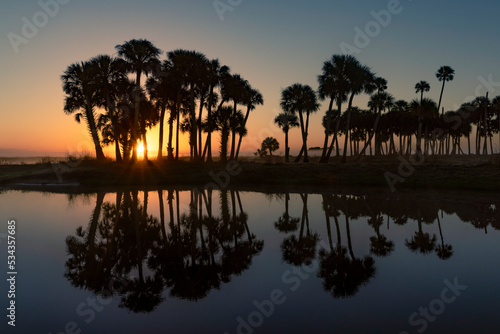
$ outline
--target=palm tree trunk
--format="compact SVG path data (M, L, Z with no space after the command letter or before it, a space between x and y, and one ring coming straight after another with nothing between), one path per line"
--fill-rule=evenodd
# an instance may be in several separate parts
M137 161L137 142L139 138L138 128L139 124L140 104L140 95L141 83L140 85L142 71L141 73L140 69L136 74L136 79L135 96L134 121L132 129L133 149L133 154L132 159L134 162Z
M176 143L175 156L175 160L179 160L179 141L180 117L180 110L178 110L177 112L176 119L177 117L176 128Z
M173 132L174 114L173 116L172 111L171 109L168 122L169 124L169 131L167 149L167 159L169 160L173 160L173 149L172 144L173 136Z
M351 93L351 94L346 112L346 121L345 136L344 149L341 161L341 163L345 163L346 162L347 148L349 138L350 130L350 121L352 104L354 96L354 93Z
M243 136L240 133L236 152L235 156L235 160L239 159L238 158L240 149ZM247 123L248 117L249 119L250 109L250 105L249 107L248 105L247 110L244 120L243 124L243 128L245 128Z
M328 144L328 141L332 119L333 118L329 117L328 116L326 124L327 126L325 129L325 136L324 143L322 151L322 156L321 154L320 162L324 162L324 160L326 156ZM329 108L327 114L327 115L331 115L332 108L333 106L334 98L332 98L330 99Z
M443 92L444 92L445 82L447 81L443 80L443 82L441 90L440 97L438 105L438 114L439 112L441 107ZM441 113L442 116L444 113L444 109Z
M230 159L234 159L235 155L235 145L236 129L234 126L231 130L231 146ZM237 109L237 104L236 99L234 102L233 117L236 117Z
M100 161L104 160L105 159L100 142L99 136L97 130L96 124L92 107L88 103L86 110L86 117L91 134L96 152L96 159Z
M296 163L299 162L301 157L304 150L305 144L305 127L302 112L300 111L298 113L299 115L299 119L301 131L302 139L302 146L301 151L297 157L294 162Z
M371 142L377 130L379 121L380 119L381 112L380 109L377 113L376 119L374 125L374 126L370 134L369 138L367 142L361 151L358 156L359 157L364 154L369 143L370 147L370 156L371 154ZM377 143L376 145L376 151L377 149Z
M309 161L308 155L307 140L308 135L309 117L310 115L308 111L306 114L306 120L304 142L304 163L308 163Z
M422 153L421 143L422 133L422 121L419 121L417 133L417 144L416 142L417 148L416 146L417 155L423 154Z
M336 150L337 156L339 155L338 134L338 133L340 126L340 119L341 115L342 105L341 99L338 99L337 105L338 107L338 115L334 131L334 137L330 146L326 157L326 162L328 162L332 152L334 143L336 142Z
M200 99L200 103L199 114L197 123L198 141L198 155L200 159L202 157L202 153L201 151L203 146L202 139L202 116L203 106L205 102L206 101L202 98Z
M207 162L212 162L212 149L211 145L212 137L212 131L211 127L212 121L212 104L214 103L213 98L214 92L214 88L213 84L210 88L209 102L207 112L208 132L206 142L207 158ZM203 155L205 156L205 152Z
M289 161L289 155L288 138L288 131L289 130L285 131L285 162L288 163Z
M164 126L164 122L166 107L165 103L162 103L162 108L160 114L160 120L159 139L158 154L157 159L158 161L162 160L163 154L163 146Z

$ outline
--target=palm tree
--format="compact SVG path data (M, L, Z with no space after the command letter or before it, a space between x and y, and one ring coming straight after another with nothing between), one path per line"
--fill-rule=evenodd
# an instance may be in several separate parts
M388 87L387 88L387 83L388 83L386 79L381 77L376 77L373 82L376 88L377 92L378 93L382 93L386 91Z
M422 153L421 143L422 133L422 127L425 120L426 124L430 119L437 118L438 114L438 110L435 102L429 98L425 98L420 102L414 99L410 104L410 108L414 114L418 117L417 143L417 155ZM426 133L427 131L427 124L426 126Z
M94 108L99 105L98 87L96 78L98 73L96 66L90 62L74 63L69 66L61 77L63 85L63 90L66 95L65 98L64 113L71 114L79 110L83 111L75 114L75 119L79 124L82 117L85 119L94 144L97 160L105 160L97 130Z
M247 107L247 111L244 120L243 125L242 123L243 128L246 126L247 122L250 112L251 111L255 109L257 105L263 105L264 102L262 94L257 90L252 88L249 86L245 95L244 104L246 101ZM240 149L243 136L239 136L239 140L234 158L237 159L239 154Z
M202 92L204 87L208 87L206 79L209 71L209 62L205 55L199 52L179 49L167 53L167 55L173 66L180 77L180 85L184 87L189 93L189 99L188 106L190 121L193 126L190 131L190 142L192 146L191 151L192 153L191 160L198 160L201 155L201 146L198 150L198 128L201 120L197 121L196 112L196 96L203 96ZM200 120L204 102L200 98Z
M272 157L272 152L273 152L279 149L279 143L275 138L271 137L268 137L263 140L261 148L262 151L269 150L269 153Z
M227 157L228 145L231 127L231 118L233 117L232 112L232 108L228 107L222 107L217 110L214 116L217 129L221 132L220 139L220 158L223 162L227 161Z
M440 111L443 93L444 92L445 82L449 81L453 81L455 72L450 66L441 66L436 73L436 77L437 77L439 81L442 81L442 87L440 95L440 97L438 105L438 114Z
M382 91L371 96L370 101L367 103L370 108L376 115L375 121L373 125L373 128L368 139L365 144L358 156L364 155L366 148L370 145L373 138L375 135L375 154L378 155L380 154L380 143L378 131L378 126L382 112L386 109L388 109L392 107L394 103L394 98L391 94Z
M415 86L415 90L417 94L420 93L420 101L422 101L424 92L429 92L430 88L430 86L428 82L424 81L419 81Z
M113 58L107 55L100 55L91 59L90 62L97 70L96 78L96 82L98 86L98 93L100 97L100 107L104 108L107 112L106 117L111 121L111 135L115 144L115 151L116 161L121 161L118 127L118 119L116 109L116 105L119 97L118 96L120 91L119 87L127 84L125 70L125 62L121 59Z
M243 79L240 75L236 74L231 76L229 85L224 87L225 90L229 97L229 99L233 101L233 117L236 117L237 109L237 105L245 103L246 94L251 90L250 86L247 80ZM236 131L233 127L231 135L231 148L230 159L234 159L236 150ZM248 116L249 111L248 109L247 114Z
M168 60L164 60L161 64L158 69L152 72L152 76L146 81L146 87L151 100L154 100L160 110L159 120L160 124L159 133L158 160L162 159L163 153L164 125L164 120L167 107L170 107L169 129L168 156L172 158L172 144L173 122L173 117L175 113L174 108L176 97L176 89L171 70L172 65Z
M349 138L350 126L351 111L353 100L355 96L364 92L368 94L372 93L375 87L373 83L374 79L374 75L371 71L369 67L361 65L353 56L346 56L349 57L346 66L345 73L348 79L350 88L350 96L347 110L346 111L346 120L345 137L343 154L341 162L344 163L346 162L347 147Z
M345 71L346 63L350 56L338 55L333 55L331 59L324 62L322 70L322 74L318 76L319 87L318 91L320 100L323 100L330 97L329 107L325 115L325 137L322 155L320 162L327 163L332 151L334 143L337 142L337 152L338 150L338 144L337 135L340 124L340 117L336 120L334 129L331 131L333 119L331 116L333 116L332 109L334 101L336 100L339 117L342 111L342 102L347 101L347 93L350 88L349 83L345 75ZM328 150L328 137L333 131L333 138L330 146Z
M280 104L282 109L286 112L295 114L298 113L299 117L302 136L303 143L302 148L304 152L304 164L309 161L307 153L307 142L309 119L310 113L316 112L319 107L317 100L316 94L310 86L297 83L288 87L281 92L281 100ZM304 121L303 113L306 113L306 120ZM297 158L300 159L300 154Z
M216 87L220 85L222 69L223 70L229 69L225 66L221 67L218 59L210 61L208 68L207 77L207 82L210 84L208 96L207 113L207 124L209 125L207 129L207 137L204 150L203 157L205 156L205 151L207 158L207 162L212 162L212 150L211 139L212 131L214 130L212 125L213 121L213 108L217 103L218 97L216 93L214 92Z
M158 67L160 63L158 59L162 51L154 46L150 41L143 39L133 39L115 47L119 56L125 60L127 64L126 68L129 73L136 73L136 78L135 82L136 86L136 96L133 127L132 131L134 143L133 160L137 160L137 142L140 138L138 129L139 125L140 103L141 78L142 74L147 76ZM145 149L145 158L147 159L147 152Z
M298 119L296 115L285 112L280 114L275 118L274 122L282 129L285 134L285 162L289 162L289 152L288 139L288 135L290 128L294 127L298 127L299 125Z

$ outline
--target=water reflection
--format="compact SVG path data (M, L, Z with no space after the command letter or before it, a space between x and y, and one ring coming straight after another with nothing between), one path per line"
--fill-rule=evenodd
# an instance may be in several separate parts
M213 215L212 204L212 192L202 193L191 191L191 198L188 212L179 212L179 191L167 190L168 218L168 229L164 213L163 191L157 191L160 207L160 219L148 214L149 192L145 192L141 204L137 191L117 193L115 203L104 202L105 193L99 193L87 228L79 227L73 235L67 237L66 242L69 257L66 263L65 277L76 287L87 289L105 298L119 295L121 299L120 306L137 313L149 313L164 300L163 291L168 288L170 296L190 300L196 300L206 297L210 290L220 288L221 283L228 283L234 275L239 275L250 267L253 257L263 250L263 241L252 234L247 223L248 215L244 211L239 192L220 192L220 216Z
M80 227L65 240L68 253L65 276L73 286L86 289L105 298L120 296L120 306L136 313L149 313L169 297L197 301L250 268L254 257L262 252L265 242L254 234L239 191L189 191L189 206L180 206L180 191L173 189L146 192L130 191L113 194L114 200L104 202L110 195L98 193L87 227ZM377 277L376 259L390 257L397 247L405 247L415 255L436 256L442 260L448 260L454 255L455 247L446 241L441 221L444 215L456 215L462 220L487 233L489 227L500 229L499 200L456 197L444 198L406 194L381 196L355 195L325 193L321 195L284 193L268 197L268 201L278 199L283 206L283 214L270 220L281 237L280 247L282 260L293 266L318 264L317 276L322 280L323 288L335 298L347 298L355 296L362 288ZM321 201L325 225L310 222L310 200ZM400 245L385 235L392 225L405 226L408 233ZM353 237L363 237L366 244L365 253L353 249ZM151 216L148 206L152 195L159 204L159 217ZM360 223L368 233L360 233L359 227L353 230L352 225ZM290 205L293 196L293 210L297 215L291 214ZM319 235L320 230L326 231L326 235Z

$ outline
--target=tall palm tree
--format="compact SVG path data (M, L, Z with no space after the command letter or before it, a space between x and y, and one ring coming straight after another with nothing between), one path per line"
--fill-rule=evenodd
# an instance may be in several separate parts
M226 85L225 89L233 103L233 117L236 117L236 113L238 112L237 107L238 104L244 104L247 92L251 89L249 84L247 80L243 79L240 75L234 73L229 81L230 83L228 88ZM234 159L236 150L236 132L234 127L231 134L231 146L230 159ZM250 112L248 110L247 114Z
M248 86L248 88L246 92L245 91L245 96L244 103L246 103L247 107L247 109L243 124L242 125L243 127L247 127L246 126L250 112L251 111L255 110L256 106L259 105L263 105L264 102L262 94L259 91ZM234 159L238 158L242 140L243 136L239 136L239 139L235 155Z
M413 113L418 117L417 144L417 154L421 154L422 152L421 144L423 123L431 119L436 118L438 114L438 110L435 102L429 98L425 98L420 102L414 99L410 104L410 108Z
M322 70L322 74L318 76L319 87L318 92L319 98L323 100L330 97L329 107L325 115L325 137L322 155L320 162L327 163L333 149L333 146L336 141L338 146L337 134L340 126L340 117L337 117L333 131L333 137L329 150L328 147L328 139L331 132L333 117L332 109L334 101L336 101L339 115L340 116L342 112L342 102L347 101L347 94L350 88L349 83L345 75L346 64L350 56L340 55L333 55L331 59L324 62Z
M439 81L442 81L442 85L439 102L438 105L438 114L440 111L443 93L444 91L445 83L449 81L453 81L455 72L450 66L441 66L436 73L436 77L437 77Z
M315 91L309 86L296 83L282 90L281 95L281 100L280 104L282 109L286 112L295 114L296 112L299 116L299 118L303 142L302 149L304 152L304 163L309 162L307 151L307 143L309 120L310 114L317 111L319 107ZM304 121L304 117L303 113L306 113L306 118Z
M159 57L162 51L154 46L151 42L145 39L133 39L115 47L119 56L123 58L127 63L127 71L130 73L135 73L136 77L135 83L136 85L136 96L133 128L132 130L134 143L133 158L135 161L137 158L137 142L140 138L138 129L139 125L140 103L141 79L142 74L148 75L160 65ZM147 154L145 150L145 157L147 160Z
M350 126L351 111L353 100L355 96L364 92L368 94L372 93L375 88L374 82L374 76L369 67L361 65L358 60L351 56L350 55L346 65L345 73L348 79L350 88L349 92L350 96L347 110L346 111L346 123L344 147L343 154L341 162L344 163L346 162L347 147L349 138Z
M207 122L208 126L207 131L207 137L204 152L206 151L207 162L212 162L212 139L213 126L211 126L213 122L213 110L214 106L216 106L218 98L217 94L215 92L216 87L220 86L221 76L222 70L227 70L228 68L224 66L222 68L218 59L214 59L209 62L208 70L207 75L207 81L210 85L209 88L207 110ZM205 156L205 153L202 155Z
M375 135L375 150L376 155L380 153L380 145L378 131L378 125L380 121L381 115L384 110L392 107L394 103L394 98L391 94L382 91L371 96L370 101L367 103L370 108L376 115L372 130L367 141L358 156L360 156L364 154L368 146L370 145L373 138Z
M90 62L74 63L69 66L61 77L63 85L63 90L66 95L65 98L64 112L67 114L72 114L79 110L83 111L75 114L75 120L79 123L82 117L85 119L94 144L97 159L101 161L105 159L102 149L99 136L97 130L95 114L94 109L99 103L97 80L97 70L95 65Z
M227 157L228 145L231 128L231 119L234 117L232 112L232 108L224 106L218 109L214 116L215 122L217 129L221 132L220 139L220 158L223 162L227 161Z
M424 92L429 92L430 88L430 86L428 82L424 81L419 81L415 86L415 90L417 94L420 93L420 101L422 101Z
M299 124L297 116L293 114L285 112L278 114L274 120L274 121L282 130L285 134L285 162L289 162L289 154L288 135L290 128L299 126Z
M95 67L97 72L96 77L96 82L98 86L98 91L100 98L100 107L104 108L107 112L107 116L111 123L111 135L115 144L115 151L116 161L121 161L120 147L119 140L118 120L116 108L120 92L120 87L127 85L125 70L126 63L121 59L111 57L107 55L100 55L91 59L90 63Z
M189 92L189 101L188 106L190 121L193 126L190 131L190 137L192 156L192 160L198 160L200 156L201 146L198 150L198 127L199 123L196 116L196 96L202 96L204 95L199 93L203 90L202 87L206 82L206 78L209 71L209 61L204 54L194 51L178 49L167 53L168 58L171 62L176 71L180 77L180 84ZM202 111L203 105L203 101L200 101L200 114Z
M164 127L164 120L167 107L169 106L171 111L169 122L169 131L168 152L169 158L171 155L171 151L172 145L171 141L173 129L173 118L172 120L173 113L172 111L176 95L174 84L170 70L172 66L168 60L164 60L161 64L158 69L152 72L152 76L146 81L146 87L150 97L157 105L160 110L160 119L158 155L157 158L158 160L162 159L163 153Z

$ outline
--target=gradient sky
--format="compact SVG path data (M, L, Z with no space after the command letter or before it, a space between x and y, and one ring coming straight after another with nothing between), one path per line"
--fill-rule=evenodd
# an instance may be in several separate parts
M374 19L370 12L387 9L389 0L334 1L330 0L303 1L291 0L284 1L244 0L231 11L226 11L221 22L211 0L130 1L106 0L72 0L60 6L59 11L25 44L20 44L18 54L11 45L7 34L12 33L22 36L23 17L32 22L42 9L39 1L12 0L0 2L0 155L8 149L29 151L33 154L48 155L64 152L94 151L85 125L76 123L73 117L64 114L60 76L68 65L101 54L115 54L115 46L133 38L146 38L165 52L180 48L197 50L230 66L232 73L239 73L264 95L265 104L254 111L249 120L249 135L243 141L243 152L254 152L264 137L273 136L283 143L283 133L271 123L279 111L280 90L296 82L311 85L315 90L323 62L341 51L341 42L354 45L355 27L365 30L365 25ZM454 109L477 93L484 95L488 89L478 78L500 82L500 44L498 40L500 2L492 0L466 1L401 0L402 10L355 56L379 75L388 80L388 91L398 99L410 100L417 97L413 89L417 81L426 80L432 85L428 96L438 101L441 85L435 77L436 70L443 65L449 65L456 70L455 80L446 85L443 104L446 109ZM322 146L323 132L320 119L326 108L326 103L311 120L309 146ZM292 151L300 147L300 132L296 129L291 132ZM157 149L157 128L149 136L151 154ZM500 95L500 85L489 85L490 96ZM353 102L366 109L367 96L360 96ZM182 150L187 151L187 140L183 139Z

